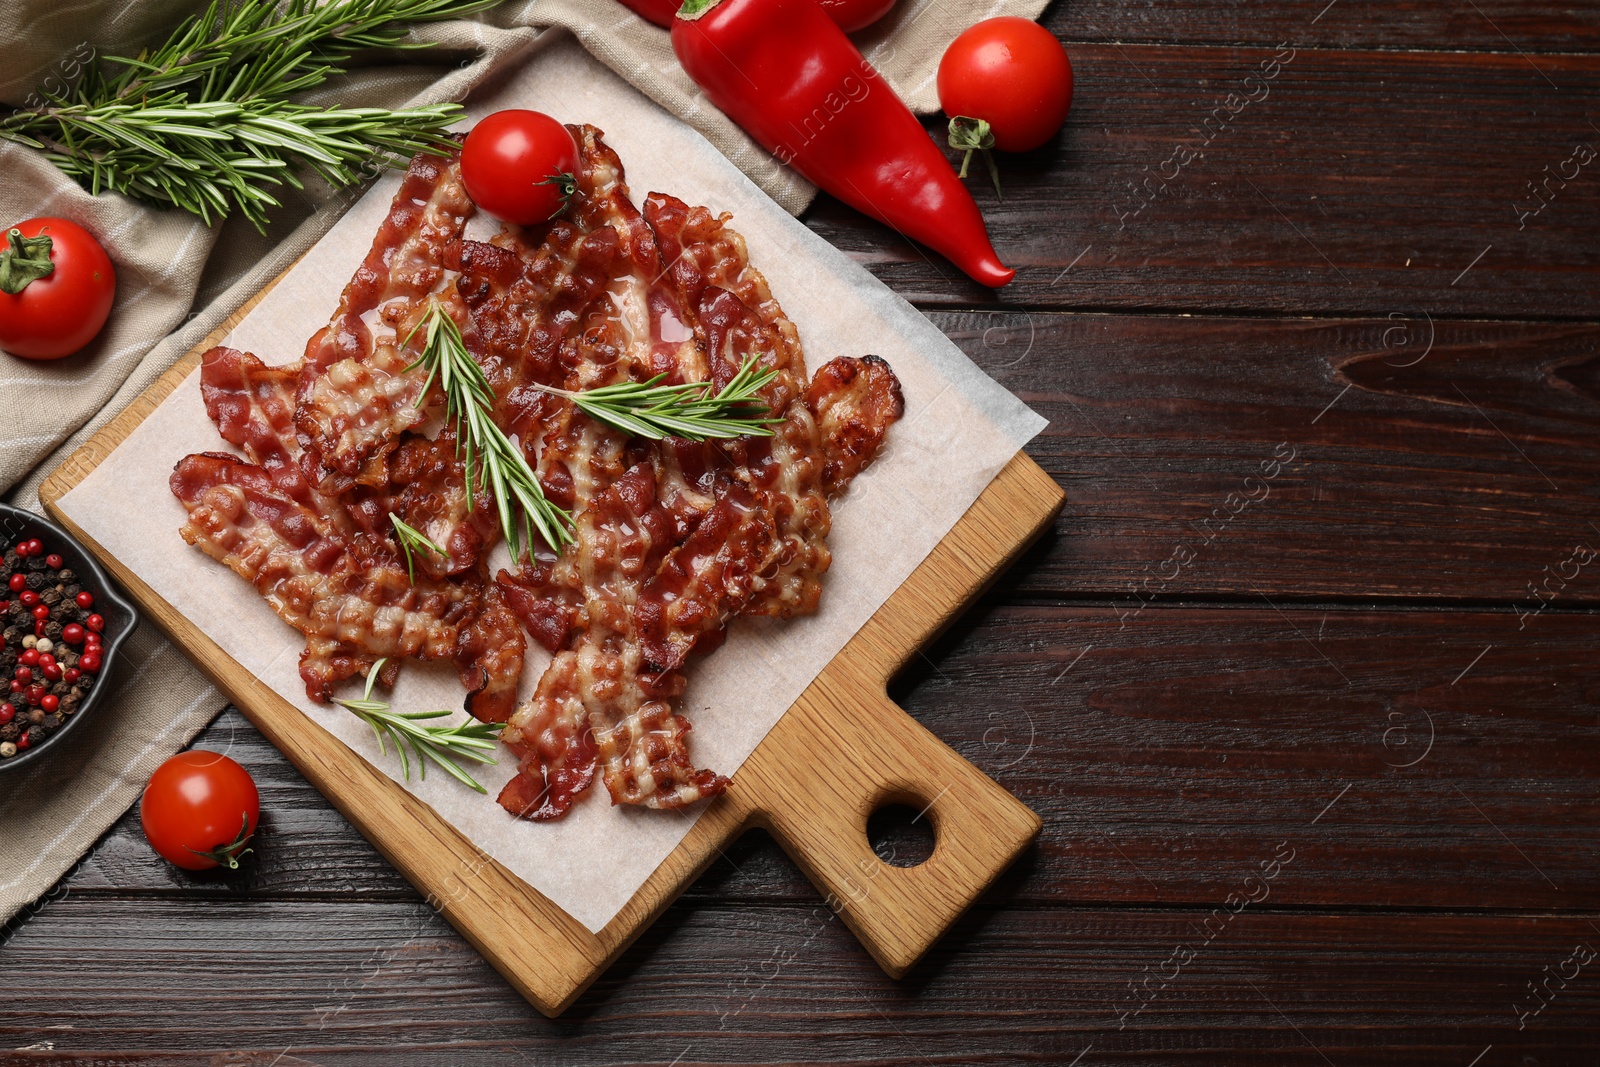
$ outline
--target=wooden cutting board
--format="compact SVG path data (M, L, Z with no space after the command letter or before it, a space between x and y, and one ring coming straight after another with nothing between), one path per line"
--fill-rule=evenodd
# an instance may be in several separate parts
M688 834L611 922L596 934L480 851L439 815L256 679L64 514L57 503L115 449L199 365L202 352L222 340L268 290L263 290L66 461L40 488L44 508L92 551L154 621L288 758L532 1004L549 1017L559 1014L736 838L752 825L764 828L778 840L885 971L900 978L1039 833L1038 817L887 699L886 684L912 655L955 617L1050 522L1065 497L1051 477L1019 452L937 547L816 678L735 774L726 794L711 803ZM877 858L865 835L868 816L890 802L925 810L937 838L931 857L916 867L894 867Z

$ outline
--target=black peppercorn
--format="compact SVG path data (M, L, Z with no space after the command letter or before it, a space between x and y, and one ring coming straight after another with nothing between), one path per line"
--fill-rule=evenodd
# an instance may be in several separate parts
M48 583L45 574L35 572L27 574L26 579L26 587L31 590L37 592L45 588ZM31 566L30 560L30 569L34 569Z
M30 745L36 745L40 743L45 739L47 732L42 726L34 725L29 728L26 735Z
M70 568L64 568L58 572L57 577L59 581L66 584L70 584L76 582L76 575ZM75 595L79 589L75 588L69 591L69 595Z
M22 724L14 721L0 728L0 741L7 741L14 742L22 735Z
M49 730L53 730L59 727L63 723L64 719L63 715L59 711L44 717L42 724Z

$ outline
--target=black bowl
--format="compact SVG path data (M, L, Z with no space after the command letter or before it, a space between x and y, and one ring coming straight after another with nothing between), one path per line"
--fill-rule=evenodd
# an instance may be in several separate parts
M102 666L94 687L72 715L40 743L10 758L0 758L0 774L42 759L62 746L63 738L83 729L83 722L96 712L110 689L110 677L123 641L137 626L139 619L136 609L84 547L64 529L32 512L0 502L0 551L23 540L35 537L45 544L47 551L61 555L66 566L75 572L81 585L95 595L95 609L104 619Z

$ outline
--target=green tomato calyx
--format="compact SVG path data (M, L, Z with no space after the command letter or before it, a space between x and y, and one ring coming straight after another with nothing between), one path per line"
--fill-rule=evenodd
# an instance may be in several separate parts
M31 283L54 272L55 266L51 258L53 242L44 232L34 237L24 237L19 228L13 227L7 233L7 247L0 251L0 291L17 296Z

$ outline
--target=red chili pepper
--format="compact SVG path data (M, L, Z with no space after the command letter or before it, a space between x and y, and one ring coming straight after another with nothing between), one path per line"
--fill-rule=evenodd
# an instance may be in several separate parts
M831 19L848 33L856 32L876 22L892 10L896 0L817 0ZM680 6L681 0L620 0L624 5L649 21L659 26L670 29Z
M943 153L916 118L814 0L686 0L671 28L674 49L684 68L711 101L779 159L834 196L941 253L976 280L993 288L1005 285L1016 275L996 255L975 202Z
M645 19L661 27L670 28L672 20L679 5L679 0L620 0L624 5Z

